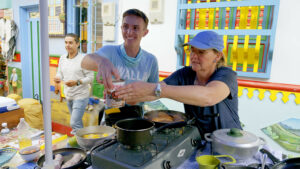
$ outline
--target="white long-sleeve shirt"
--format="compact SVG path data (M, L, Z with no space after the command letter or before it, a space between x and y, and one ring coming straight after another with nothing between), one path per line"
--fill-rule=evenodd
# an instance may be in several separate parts
M64 85L64 93L67 99L70 100L75 100L79 99L88 98L89 94L90 82L91 84L94 78L94 73L93 71L89 71L81 68L81 62L84 56L82 54L78 53L75 57L71 59L67 58L67 54L61 56L60 58L57 72L56 77L60 78L63 82L66 82L70 80L78 81L79 79L82 83L78 86L77 85L70 87Z

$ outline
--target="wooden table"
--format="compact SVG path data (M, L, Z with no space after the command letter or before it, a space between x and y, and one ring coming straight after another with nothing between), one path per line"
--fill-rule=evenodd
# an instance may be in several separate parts
M13 128L17 126L20 120L20 118L24 118L24 110L21 108L14 110L3 113L0 113L0 129L2 129L1 123L6 122L9 129Z

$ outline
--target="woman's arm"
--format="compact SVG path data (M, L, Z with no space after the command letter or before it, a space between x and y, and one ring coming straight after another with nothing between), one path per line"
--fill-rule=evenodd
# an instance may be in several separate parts
M205 86L193 85L182 86L178 86L168 85L161 81L161 98L167 98L171 99L187 104L201 106L209 106L214 105L225 99L230 93L229 87L223 82L219 81L212 81ZM159 99L159 98L155 96L154 91L157 84L153 83L139 82L134 82L136 83L129 84L116 90L116 94L118 97L126 100L126 102L138 102L154 100Z

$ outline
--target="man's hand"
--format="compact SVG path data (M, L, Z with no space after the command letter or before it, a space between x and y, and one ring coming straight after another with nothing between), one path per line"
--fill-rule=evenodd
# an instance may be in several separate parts
M103 84L106 89L113 89L114 87L112 81L112 75L114 76L116 80L118 80L120 79L120 75L119 75L118 71L113 65L107 58L102 57L100 63L98 63L98 73L96 78L98 82Z
M61 79L59 77L55 77L54 80L55 83L60 83L61 81Z
M112 78L113 75L118 81L120 78L120 76L117 70L110 61L106 58L99 55L95 53L91 53L93 54L87 54L83 59L81 63L81 67L84 69L96 71L98 71L96 78L97 81L105 86L105 88L109 89L113 89Z
M70 81L65 82L65 85L69 86L67 87L72 87L77 85L77 81L72 80L68 80Z

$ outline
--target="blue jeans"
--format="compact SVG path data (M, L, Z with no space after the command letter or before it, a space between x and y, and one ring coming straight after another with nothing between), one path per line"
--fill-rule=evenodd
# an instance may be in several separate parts
M67 103L67 105L71 115L70 124L72 128L73 129L72 134L74 133L76 129L81 128L83 128L83 125L82 118L89 100L89 98L85 98L85 99L72 100L68 100Z

